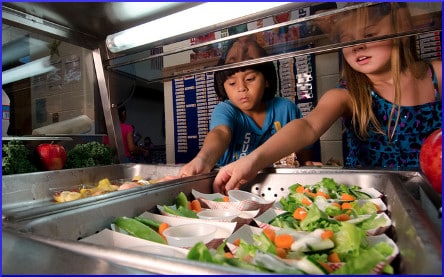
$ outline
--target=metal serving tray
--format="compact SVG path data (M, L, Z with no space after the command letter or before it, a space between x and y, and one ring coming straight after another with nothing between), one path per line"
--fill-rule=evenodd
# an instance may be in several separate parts
M60 190L70 190L74 188L78 188L81 184L95 186L100 179L107 178L110 180L117 180L122 179L129 180L138 175L145 179L158 179L170 175L177 175L180 167L173 165L168 166L162 165L134 164L118 164L114 165L73 169L40 172L25 174L19 174L2 176L2 216L3 220L11 221L27 219L37 216L47 215L56 212L72 209L89 204L115 197L120 197L128 193L128 191L119 191L69 202L57 203L53 200L53 192ZM141 189L149 189L149 186L145 186ZM131 190L132 193L137 190Z
M68 209L54 210L49 214L34 214L30 217L25 216L11 220L3 220L3 273L10 274L43 273L47 274L76 273L85 273L104 274L127 270L129 274L141 271L145 273L168 274L258 274L256 272L180 259L139 253L128 250L93 245L77 241L109 227L117 216L135 216L145 211L156 211L156 205L171 205L179 192L184 192L191 198L191 189L206 193L211 193L215 172L156 184L152 187L120 195L101 199ZM295 168L296 169L278 169L258 174L257 178L242 188L246 190L252 190L260 193L284 194L289 186L297 182L304 184L315 183L325 177L333 178L338 182L365 187L372 187L382 192L394 226L387 233L398 245L401 254L393 263L397 274L442 274L441 231L436 226L431 218L437 214L427 213L423 206L435 207L425 196L421 199L415 198L413 193L418 191L421 183L425 181L420 173L414 172L358 171L360 170ZM86 255L89 261L84 268L73 268L72 264L80 264ZM86 272L92 262L101 265L92 272ZM29 255L41 251L52 258L42 259L41 255ZM63 258L71 254L74 259L68 260ZM47 263L57 264L48 268Z

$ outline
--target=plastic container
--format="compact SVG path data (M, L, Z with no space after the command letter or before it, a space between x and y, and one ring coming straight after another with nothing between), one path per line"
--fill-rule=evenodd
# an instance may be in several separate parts
M170 227L165 230L163 234L167 240L168 245L172 246L181 247L193 247L196 243L201 242L207 243L214 239L217 228L216 226L208 224L196 224L187 224L175 226Z
M201 219L206 220L217 221L230 222L232 221L240 215L241 211L236 209L207 209L197 213L197 216Z
M232 190L228 191L229 200L232 201L239 202L247 200L254 201L262 204L266 204L274 201L268 201L261 197L257 195L246 191L240 190Z

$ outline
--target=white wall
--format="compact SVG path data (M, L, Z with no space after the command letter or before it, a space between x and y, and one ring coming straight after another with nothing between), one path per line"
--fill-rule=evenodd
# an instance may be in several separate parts
M328 90L336 86L340 77L339 68L339 56L337 52L332 53L318 54L315 58L316 66L315 64L316 72L316 84L318 99ZM331 158L341 162L343 166L342 139L342 127L341 122L339 119L327 132L322 135L320 139L321 155L321 160L324 164Z

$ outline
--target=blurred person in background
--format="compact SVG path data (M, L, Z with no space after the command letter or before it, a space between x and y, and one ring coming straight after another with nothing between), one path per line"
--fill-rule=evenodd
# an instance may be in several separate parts
M144 155L147 151L141 147L137 146L134 141L134 129L132 125L126 123L127 111L125 106L120 106L118 109L118 113L124 148L125 156L124 163L134 162L138 162L140 155ZM110 145L109 139L108 135L103 138L103 143L106 145Z

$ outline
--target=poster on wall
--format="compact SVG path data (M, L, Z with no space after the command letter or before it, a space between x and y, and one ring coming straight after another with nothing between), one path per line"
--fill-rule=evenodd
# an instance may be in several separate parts
M209 130L209 125L211 114L218 101L214 88L214 73L206 73L202 74L192 75L174 79L172 83L173 85L173 103L175 138L175 163L185 163L191 160L198 152L203 144L205 137Z
M426 34L421 34L417 36L416 45L418 53L421 59L425 60L440 59L441 59L442 55L442 49L441 42L442 40L440 31L434 31L436 32L424 33Z

